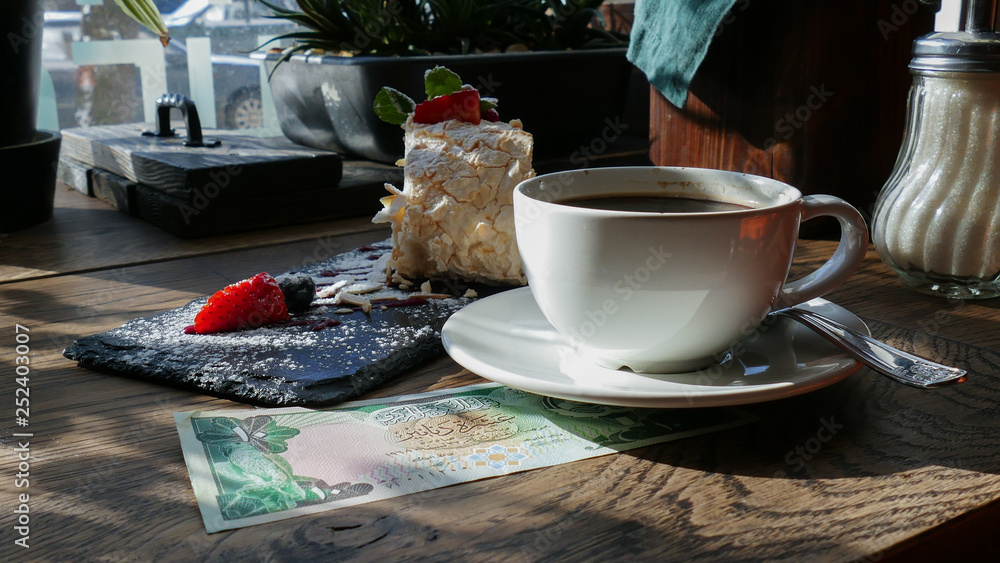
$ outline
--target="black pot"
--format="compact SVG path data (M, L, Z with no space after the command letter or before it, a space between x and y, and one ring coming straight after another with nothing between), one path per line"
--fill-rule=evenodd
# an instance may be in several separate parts
M40 0L6 0L0 12L0 78L0 147L25 144L34 141L38 102L41 61L41 42L44 25L44 18Z
M56 174L61 138L59 133L36 131L36 119L38 106L42 40L44 17L40 0L8 0L0 11L0 169L5 176L0 182L0 232L9 232L26 228L45 221L52 216Z
M269 82L283 133L293 142L307 146L351 154L377 161L391 163L404 155L401 127L381 122L371 108L376 94L384 85L396 88L419 102L424 100L424 72L435 66L445 66L459 74L465 82L476 87L482 96L499 98L498 110L502 120L521 119L525 129L534 135L536 154L540 156L566 155L603 135L614 134L607 131L623 115L631 67L625 56L626 48L592 50L411 57L349 57L297 55L277 68ZM277 54L255 54L270 73L279 58Z
M31 142L12 146L0 146L0 170L4 171L4 177L0 182L0 232L10 232L30 227L49 219L53 212L57 167L61 138L60 134L55 132L37 132Z

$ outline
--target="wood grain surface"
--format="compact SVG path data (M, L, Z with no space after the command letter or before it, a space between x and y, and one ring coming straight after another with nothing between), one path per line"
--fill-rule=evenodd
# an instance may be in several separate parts
M63 186L56 186L56 219L0 238L0 283L116 267L124 265L171 260L180 257L211 254L234 249L260 247L296 241L312 241L315 260L331 257L345 248L338 240L338 235L367 231L377 231L388 237L388 229L382 225L373 225L369 217L333 220L252 231L192 241L180 239L142 220L125 215L97 199L88 198Z
M109 329L135 317L169 309L258 271L290 269L313 259L323 244L342 251L383 238L386 232L346 220L286 230L280 240L257 233L161 245L140 223L105 223L106 211L75 191L64 193L48 230L1 241L0 355L5 371L10 366L15 322L31 328L31 480L27 492L12 487L17 467L12 406L0 420L0 496L11 511L18 491L31 496L31 550L14 547L11 527L3 526L0 561L261 561L346 560L515 561L610 560L716 561L721 560L858 561L971 560L997 555L992 536L1000 504L1000 452L995 438L1000 430L1000 313L996 301L953 303L904 290L872 252L855 277L828 297L864 318L876 338L971 370L968 382L932 392L906 388L864 369L843 382L802 396L746 407L761 419L752 425L594 459L440 489L311 516L209 535L205 532L185 468L171 412L239 407L237 403L81 369L61 357L60 350L76 336ZM444 357L369 395L373 398L483 382ZM833 242L801 241L795 271L813 268L833 250ZM14 396L13 377L0 378L0 398ZM84 255L75 257L69 237L87 242ZM130 236L138 243L124 247L114 241ZM10 266L7 256L30 256Z
M141 135L149 128L145 123L67 129L63 131L62 160L74 161L95 169L109 172L183 200L192 202L196 191L213 183L218 186L219 198L237 199L268 194L272 195L315 190L325 186L336 186L341 178L342 157L336 153L295 145L283 137L254 138L216 130L205 130L205 136L223 140L220 146L197 148L184 146L185 130L179 129L176 137L162 138Z
M208 131L223 141L217 148L185 148L182 136L164 139L143 136L144 124L119 125L65 130L59 169L60 180L80 192L91 195L129 215L143 219L179 237L192 238L291 224L373 214L382 207L378 200L384 193L384 182L398 183L402 178L400 167L352 160L345 163L339 154L294 145L284 138L257 138Z

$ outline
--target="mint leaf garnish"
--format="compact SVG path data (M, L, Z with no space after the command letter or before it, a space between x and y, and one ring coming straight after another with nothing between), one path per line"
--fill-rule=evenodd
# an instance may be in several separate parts
M383 87L376 96L374 101L373 108L377 116L384 121L393 124L400 125L406 122L407 115L413 112L416 104L413 100L398 90L388 87Z
M483 112L497 107L498 100L496 98L484 97L480 99L480 111Z
M462 82L460 77L452 71L442 66L438 66L425 72L425 88L428 99L432 99L438 96L451 94L459 91L462 87Z

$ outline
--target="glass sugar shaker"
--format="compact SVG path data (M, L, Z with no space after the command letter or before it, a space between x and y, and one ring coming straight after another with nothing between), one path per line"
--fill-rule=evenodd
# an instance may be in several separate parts
M903 284L923 292L954 298L987 298L1000 296L1000 34L997 30L999 0L973 0L966 6L968 17L963 32L933 33L915 40L909 68L914 77L909 97L907 122L903 143L893 173L878 196L872 222L872 239L882 260L897 272Z

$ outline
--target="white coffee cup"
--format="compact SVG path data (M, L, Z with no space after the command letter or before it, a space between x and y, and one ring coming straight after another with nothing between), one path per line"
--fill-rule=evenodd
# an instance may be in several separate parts
M668 167L622 167L567 171L539 176L518 184L513 197L516 238L530 289L544 316L581 356L603 366L617 369L624 366L641 373L675 373L695 370L719 361L729 348L750 334L772 308L790 306L824 295L847 280L866 256L868 230L859 212L840 198L824 195L803 196L796 188L772 179L727 171ZM733 211L669 213L586 208L559 203L567 199L639 194L716 200L750 207ZM801 222L819 216L834 216L841 225L841 240L834 254L822 267L797 281L786 282Z

